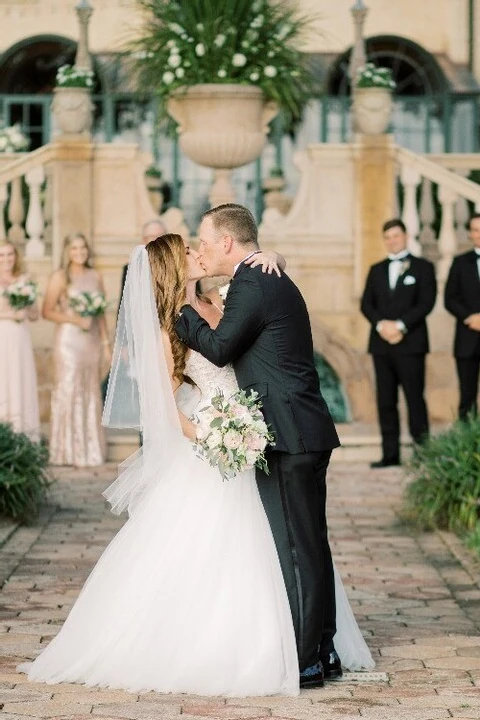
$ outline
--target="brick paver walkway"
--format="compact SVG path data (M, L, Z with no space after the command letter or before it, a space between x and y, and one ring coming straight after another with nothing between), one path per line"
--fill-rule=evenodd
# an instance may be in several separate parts
M55 635L95 560L123 521L108 512L101 498L101 491L115 476L113 465L95 473L75 470L61 472L53 493L57 508L50 508L35 526L12 531L12 525L0 526L0 578L4 581L0 612L0 697L3 720L24 720L28 718L61 718L79 720L92 717L170 720L184 714L186 720L257 718L352 720L359 717L374 720L434 720L442 718L480 719L480 603L479 566L451 534L409 534L398 521L395 511L400 503L402 472L396 468L372 472L365 467L335 463L329 478L329 499L332 548L355 612L377 661L376 673L354 675L320 689L300 692L300 698L209 699L182 695L132 694L65 684L54 686L31 683L14 669L19 661L34 656Z

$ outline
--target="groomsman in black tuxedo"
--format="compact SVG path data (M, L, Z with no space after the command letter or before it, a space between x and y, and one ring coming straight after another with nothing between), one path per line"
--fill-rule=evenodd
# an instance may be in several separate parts
M371 324L371 330L368 350L373 356L376 380L377 409L382 437L382 459L370 465L374 468L400 465L400 428L398 408L398 387L402 387L407 403L410 433L415 444L422 442L429 432L428 414L424 397L425 373L425 356L429 349L427 329L425 319L434 307L436 296L436 282L433 264L422 258L413 257L408 251L406 227L401 219L393 219L384 223L382 230L388 258L370 267L361 303L361 311Z
M477 401L480 360L480 214L476 214L471 217L469 224L469 235L474 247L474 249L454 258L445 287L445 308L457 318L454 346L454 354L456 362L460 393L459 412L460 419L465 419L469 412L477 413Z

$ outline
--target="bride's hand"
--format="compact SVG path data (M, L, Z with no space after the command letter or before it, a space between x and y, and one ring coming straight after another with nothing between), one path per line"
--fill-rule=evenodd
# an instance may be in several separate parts
M252 269L260 264L264 273L272 274L273 270L280 278L282 272L286 266L286 260L282 255L272 250L267 250L256 253L246 260L245 259L245 264L249 265Z

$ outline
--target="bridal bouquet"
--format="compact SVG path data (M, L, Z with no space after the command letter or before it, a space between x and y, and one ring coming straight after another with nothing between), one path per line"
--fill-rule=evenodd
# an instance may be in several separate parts
M95 317L103 315L108 305L104 294L99 292L92 292L69 290L68 293L69 305L74 311L76 313L82 317Z
M268 474L268 468L264 452L268 444L274 444L274 437L264 420L261 410L261 403L258 399L258 393L251 391L248 395L242 389L227 399L219 389L211 399L211 405L199 411L203 414L198 418L197 440L195 446L197 455L219 469L223 479L233 479L239 472L258 467Z
M34 282L30 281L20 280L10 285L4 290L3 294L7 299L12 309L19 310L26 308L34 304L38 296L38 285Z

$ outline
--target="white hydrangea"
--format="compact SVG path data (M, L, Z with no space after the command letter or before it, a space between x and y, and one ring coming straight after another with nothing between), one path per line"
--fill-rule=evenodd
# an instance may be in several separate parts
M168 59L168 64L170 67L177 68L181 65L181 59L180 55L176 54L171 54Z
M224 78L228 75L227 74L226 70L222 68L223 69L218 70L217 74L219 78Z
M267 77L272 78L276 76L277 74L277 70L274 66L270 65L269 65L264 68L264 73Z
M17 124L13 126L4 128L0 128L0 152L19 152L27 150L30 143L29 139L21 130L20 126Z
M205 55L205 47L203 43L198 43L195 48L195 52L198 57L201 57Z
M232 60L232 64L236 67L242 67L246 64L247 60L246 56L244 54L240 53L235 53L233 56Z
M222 48L226 40L226 36L223 34L219 34L215 37L214 41L214 45L218 48Z
M163 75L162 78L164 83L168 85L169 84L170 84L174 81L175 77L174 73L170 71L166 71Z

